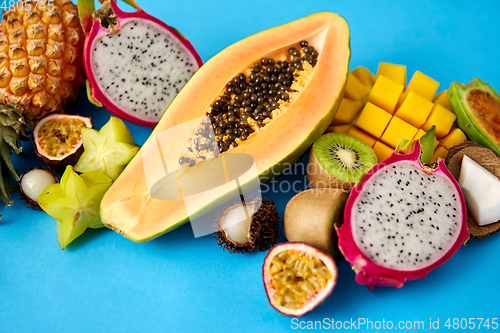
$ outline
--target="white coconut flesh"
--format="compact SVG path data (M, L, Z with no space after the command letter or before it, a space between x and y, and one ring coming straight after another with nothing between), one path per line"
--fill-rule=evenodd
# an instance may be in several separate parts
M355 243L365 255L378 265L389 268L404 271L418 270L433 264L448 252L458 238L462 225L462 211L459 193L451 180L442 174L428 174L411 162L405 161L386 166L373 175L369 182L365 183L353 205L351 221Z
M51 185L57 183L54 177L49 171L39 169L35 169L30 171L23 176L21 182L22 189L25 195L29 197L32 200L36 202L38 197L43 191L46 188Z
M238 205L228 211L225 215L223 222L223 227L226 233L226 237L235 243L241 245L246 244L250 241L249 238L249 233L251 218L254 212L252 205Z
M500 220L500 206L498 201L500 197L500 180L486 169L466 155L464 155L462 160L461 171L459 179L459 183L461 187L469 209L478 225L482 226L494 223Z
M158 121L167 107L176 95L199 67L195 57L182 43L175 35L154 22L134 18L121 20L120 31L111 35L103 35L96 38L92 46L92 69L97 82L102 92L124 112L147 121Z

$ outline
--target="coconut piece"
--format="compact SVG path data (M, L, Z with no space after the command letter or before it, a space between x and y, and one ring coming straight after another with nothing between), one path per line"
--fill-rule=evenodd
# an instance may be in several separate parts
M463 157L465 154L474 161L475 161L498 178L500 178L500 157L495 152L488 148L472 142L465 142L451 148L446 159L446 164L451 174L458 180L460 175ZM467 221L470 234L472 239L482 239L490 235L500 231L500 221L495 223L483 226L479 226L472 215L469 209L467 211Z
M267 251L275 241L278 233L278 228L280 221L274 202L266 199L256 198L248 202L240 202L234 203L223 210L223 212L218 220L217 225L221 230L212 235L218 239L218 243L222 248L230 253L248 253L254 251Z
M491 173L479 164L464 154L463 158L461 171L459 179L459 183L466 199L467 205L478 225L483 226L496 222L500 220L500 206L497 199L500 198L500 179Z

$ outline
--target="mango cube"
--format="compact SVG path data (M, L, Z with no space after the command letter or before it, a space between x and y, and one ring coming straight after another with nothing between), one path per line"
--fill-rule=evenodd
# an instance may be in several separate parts
M417 128L420 128L426 121L433 108L433 103L414 92L410 90L403 102L397 110L395 114L398 117L411 124Z
M350 128L352 126L349 124L344 124L346 125L341 125L329 126L326 131L326 133L332 133L330 132L337 133L341 133L346 134Z
M373 147L372 147L375 152L376 156L377 156L378 162L380 162L384 160L390 156L394 150L395 149L393 149L380 141L377 141Z
M387 127L382 135L381 140L388 145L394 149L402 139L406 137L409 141L418 133L418 129L410 124L395 116L390 120L390 121Z
M411 141L419 140L419 139L427 132L421 129L418 129L417 133L415 135Z
M436 125L436 138L440 139L449 133L452 126L456 119L456 115L444 107L438 104L435 104L429 116L426 121L421 127L423 130L427 131L432 125Z
M351 122L354 119L358 112L364 104L360 101L351 100L347 98L343 98L341 102L340 106L332 123L334 125L346 124Z
M390 113L393 114L401 94L404 89L404 85L386 77L383 75L379 75L376 80L374 85L368 97L368 101Z
M451 109L448 98L448 90L444 90L434 97L433 103L436 104L438 104L444 107L449 110L451 110Z
M442 146L438 146L435 150L431 158L431 163L436 162L437 162L439 158L445 159L448 153L448 150Z
M385 111L381 108L369 102L368 102L363 109L360 114L355 124L359 128L377 139L380 138L391 118L391 114Z
M426 75L419 71L416 71L407 87L406 91L413 91L418 94L430 101L432 101L435 95L440 84L435 80Z
M362 101L366 101L370 92L370 87L365 85L355 76L350 72L348 75L345 92L345 97L346 97L352 100Z
M360 82L367 86L371 87L374 85L375 81L375 75L368 70L367 68L363 67L360 66L353 70L352 73Z
M377 142L377 140L368 134L354 126L350 128L347 133L348 134L354 137L358 138L366 143L371 147Z
M405 86L406 86L406 66L402 65L393 64L389 63L383 63L382 61L379 65L378 69L377 76L383 75Z
M440 145L449 150L450 148L467 140L467 138L463 132L458 128L454 128L456 129L451 130L449 134L440 140Z

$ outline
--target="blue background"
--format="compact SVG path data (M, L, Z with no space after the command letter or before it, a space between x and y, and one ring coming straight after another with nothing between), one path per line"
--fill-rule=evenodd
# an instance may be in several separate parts
M212 237L194 238L189 224L146 244L136 244L107 229L88 230L62 252L57 241L55 221L44 213L28 210L19 203L19 194L14 194L15 206L0 208L3 218L0 224L0 332L48 331L52 332L119 331L200 331L263 332L292 331L292 318L281 315L269 306L261 281L261 267L265 254L231 255L221 250ZM139 2L145 10L178 29L191 40L205 61L230 44L258 31L291 21L316 11L331 10L345 16L351 28L351 69L361 65L375 72L380 61L407 65L409 80L416 69L441 82L440 90L448 88L452 81L468 82L476 75L500 90L499 1L420 1L416 2L358 1L257 1L251 2L229 1L165 1L143 0ZM446 263L428 275L426 279L408 283L401 289L379 287L372 291L354 282L354 273L344 259L340 261L338 285L332 294L319 308L301 319L306 321L330 318L342 321L361 318L377 321L424 321L427 332L430 319L439 320L442 330L447 318L500 318L499 258L500 234L480 241L471 241ZM110 117L107 111L93 107L81 92L78 102L70 106L68 112L92 116L96 128L100 128ZM275 202L282 217L287 202L295 193L278 191L262 194ZM13 159L20 171L39 164L30 142L23 145L31 160ZM143 144L151 130L129 124L137 143ZM298 173L292 176L279 176L276 181L291 180L304 181L304 174ZM285 240L281 231L279 241Z

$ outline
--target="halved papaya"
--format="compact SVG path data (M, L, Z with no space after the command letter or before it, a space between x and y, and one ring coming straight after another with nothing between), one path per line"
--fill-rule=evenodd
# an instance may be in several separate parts
M304 64L303 75L297 75L298 83L289 90L291 98L280 102L279 112L274 112L272 118L252 125L255 131L243 140L236 140L226 144L221 157L230 153L241 153L253 157L260 181L268 180L297 161L326 129L333 119L343 96L348 70L350 54L348 25L341 16L330 12L320 12L274 28L269 29L246 38L230 46L215 56L200 68L171 103L146 143L105 195L101 204L101 218L105 225L136 242L148 241L178 227L189 220L189 214L183 200L179 174L192 174L192 184L198 186L202 182L220 182L219 176L194 175L201 169L210 170L215 163L198 163L193 166L185 166L186 143L193 135L193 130L204 116L209 117L215 101L227 93L228 83L241 73L251 74L251 66L262 59L280 59L305 45L311 45L316 52L307 51L317 60L305 56L313 66ZM220 186L220 190L197 196L198 205L196 210L208 209L214 202L223 200L227 193L235 190L234 185ZM181 195L162 200L152 193L151 179L162 180L167 188ZM241 177L238 186L252 183L252 177ZM167 169L174 177L164 177ZM224 168L228 168L229 163L226 157ZM162 161L156 164L155 159Z

